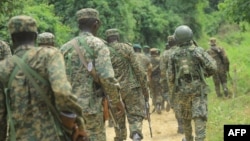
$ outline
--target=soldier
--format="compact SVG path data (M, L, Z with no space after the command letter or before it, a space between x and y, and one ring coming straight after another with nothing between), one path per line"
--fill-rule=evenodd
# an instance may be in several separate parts
M161 114L162 102L163 101L161 88L160 81L161 72L160 71L160 51L156 48L151 48L150 51L150 56L152 67L152 72L150 76L150 83L152 99L152 103L154 106L154 108L158 114Z
M146 56L145 54L141 52L141 48L140 44L134 44L133 46L135 53L137 57L137 58L142 66L144 70L144 72L147 76L147 83L149 91L150 91L150 86L149 82L152 71L152 66L151 62L150 57Z
M12 56L12 55L9 45L5 42L0 40L0 61L1 61L11 56ZM4 122L0 122L0 128L1 126L0 133L0 140L2 140L0 141L5 140L6 136L6 132L7 126L6 119L7 117L5 116L4 117L0 117L0 119L2 119L6 121ZM0 93L3 93L4 89L2 84L0 84ZM0 102L0 106L1 107L5 107L4 103ZM1 112L3 112L1 108L0 109L0 115L5 115ZM2 98L4 97L0 97L0 100L0 101L4 101L4 99L1 99Z
M145 104L144 99L148 102L148 95L149 95L147 87L146 74L142 72L144 71L141 65L140 65L132 48L129 44L119 42L119 37L120 37L118 29L107 29L106 34L107 40L110 47L111 57L111 61L115 72L115 76L118 80L121 86L121 94L122 100L126 108L126 113L129 125L130 137L133 141L140 141L143 139L142 130L142 124L144 117L144 108ZM126 140L127 134L126 124L126 120L125 115L117 120L120 127L119 131L116 127L115 130L116 136L114 140L117 141L121 141Z
M175 29L174 38L176 42L178 47L174 50L170 57L168 64L168 69L167 76L169 80L169 85L170 91L172 95L178 90L181 92L179 97L181 117L182 117L185 136L184 141L193 141L192 130L192 126L191 121L194 120L195 132L195 141L204 141L206 136L207 107L207 85L205 82L205 77L211 76L216 70L216 63L214 59L209 55L200 47L192 45L192 39L193 35L192 31L189 27L185 25L181 25Z
M177 133L183 134L183 130L182 119L180 113L180 108L179 99L178 99L180 95L179 91L176 90L175 94L174 92L174 96L170 95L169 89L168 86L168 80L166 72L167 72L168 67L169 57L173 51L177 48L176 44L174 40L174 36L173 35L169 35L171 36L168 36L168 42L166 46L166 50L162 53L160 61L161 76L161 80L160 81L164 99L168 102L167 105L167 111L171 110L170 109L170 104L174 111L176 120L177 120L178 130L177 128Z
M148 57L150 57L150 47L148 45L144 45L143 48L143 53Z
M227 77L227 75L229 72L229 60L224 49L216 45L216 38L211 38L210 41L210 49L207 50L207 53L211 55L215 60L217 65L218 71L213 75L213 79L216 93L218 97L222 97L221 90L221 85L224 93L225 98L226 97L228 97Z
M104 123L102 101L104 95L101 89L107 94L110 99L112 104L117 110L117 116L123 116L124 112L124 108L121 101L120 102L119 85L117 79L115 79L114 71L111 63L110 56L110 52L107 46L102 39L95 36L101 24L99 17L99 13L97 10L90 8L85 8L77 11L76 15L80 32L79 36L76 37L64 44L60 49L63 54L65 58L67 70L67 74L73 88L73 92L79 97L78 100L83 108L83 115L86 122L86 129L89 134L90 141L106 141L105 122Z
M1 99L0 103L4 103L7 101L5 106L7 107L5 112L0 112L0 123L5 122L1 118L3 113L8 113L8 123L10 127L9 138L11 140L51 140L56 141L67 140L60 135L62 135L58 128L60 123L59 119L59 115L56 111L60 113L64 112L78 117L78 129L83 130L82 108L76 103L77 98L73 96L71 92L71 86L67 80L65 69L64 61L62 56L58 49L54 48L47 48L33 47L37 36L37 30L36 21L31 17L23 15L12 17L9 21L8 26L13 44L14 55L0 62L0 80L8 90L5 96L5 101L3 101L4 94L0 94ZM0 106L1 111L5 109ZM31 70L33 74L28 73ZM23 68L19 66L27 66Z
M50 47L55 46L55 38L53 34L49 32L45 32L38 35L38 37L37 42L39 47L40 45L42 47L43 46Z

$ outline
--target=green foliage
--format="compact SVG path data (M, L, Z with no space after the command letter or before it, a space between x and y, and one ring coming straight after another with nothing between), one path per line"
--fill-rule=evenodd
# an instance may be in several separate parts
M70 37L72 33L71 34L71 30L69 27L62 24L59 17L55 16L54 12L54 8L53 5L41 4L37 5L31 6L27 6L23 12L23 14L25 14L31 16L36 19L38 27L38 33L46 32L50 32L56 35L56 40L57 46L59 46L66 42Z
M225 0L224 2L219 4L219 8L227 17L229 19L237 23L239 23L243 21L250 22L250 12L249 14L250 1L248 0Z
M0 41L1 39L9 42L10 38L8 32L7 23L10 18L18 13L22 10L24 5L23 6L24 0L11 1L7 0L1 0L0 3L0 14L1 12L0 17Z
M217 94L213 93L209 96L208 104L208 108L209 114L208 113L207 132L207 140L210 141L222 141L223 139L223 128L225 124L249 124L250 122L250 117L249 119L247 115L248 115L250 114L250 109L249 105L250 99L249 95L242 95L237 97L233 99L218 99L215 95Z

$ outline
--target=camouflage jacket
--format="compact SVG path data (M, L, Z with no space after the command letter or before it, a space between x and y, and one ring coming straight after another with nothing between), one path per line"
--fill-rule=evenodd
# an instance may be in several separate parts
M207 52L210 55L215 59L217 65L218 71L224 72L224 73L229 71L229 60L224 49L220 47L212 46L210 46L212 47L208 49Z
M72 85L73 93L77 95L79 102L83 108L84 114L94 114L98 113L102 111L102 105L101 101L103 96L97 94L93 78L86 68L82 63L79 58L79 56L74 47L74 46L78 46L81 52L80 52L88 63L90 68L88 69L96 69L97 76L99 77L102 87L113 103L119 102L119 96L120 96L118 92L119 84L115 77L113 68L111 62L110 57L110 53L108 48L104 41L94 36L88 32L83 32L79 35L65 44L60 48L61 51L64 56L66 63L68 79L69 79Z
M171 90L169 91L173 92L173 90L175 83L179 81L177 77L178 70L180 69L177 65L176 67L175 56L177 55L181 55L182 52L187 50L191 50L192 52L192 60L196 62L194 64L198 65L193 67L196 67L193 69L199 69L194 72L198 73L194 75L201 77L204 76L210 76L215 73L217 69L215 60L207 53L205 52L203 48L191 45L189 46L185 46L176 48L170 56L168 64L167 76L169 81L169 87ZM205 73L203 74L198 74L200 73ZM203 78L199 78L200 80Z
M0 60L2 60L12 55L10 48L8 44L0 40Z
M8 86L8 82L10 85L8 94L10 101L10 106L15 129L16 133L16 140L53 140L58 141L60 140L58 136L53 117L48 107L38 91L34 87L28 79L19 68L11 83L9 82L11 74L16 66L11 57L10 57L0 62L0 79L4 85L4 86ZM65 71L65 65L61 54L58 49L54 48L44 48L29 46L20 46L15 50L14 54L20 57L22 57L25 53L26 55L25 63L29 66L50 83L47 85L37 80L38 85L47 92L47 96L50 98L51 102L59 112L62 111L67 111L77 113L81 118L82 114L82 109L76 102L76 97L73 97L71 90L71 86L67 79ZM4 107L0 107L0 117L2 117L5 112L3 108ZM0 97L0 103L4 103L3 99L3 95L1 92ZM0 122L4 122L1 118ZM83 125L80 126L83 128Z
M127 44L123 43L114 42L109 44L110 48L112 65L114 69L116 78L119 80L122 89L123 88L130 88L141 87L143 91L143 92L147 92L147 86L146 88L147 82L146 76L140 63L137 59L132 47Z
M135 54L137 58L137 59L140 63L142 66L144 70L144 72L147 76L147 79L150 80L149 76L150 78L152 71L152 66L151 62L150 57L146 55L143 53L138 53L136 52Z
M160 56L152 55L151 55L150 59L152 66L151 80L159 81L160 79L161 74L160 69Z

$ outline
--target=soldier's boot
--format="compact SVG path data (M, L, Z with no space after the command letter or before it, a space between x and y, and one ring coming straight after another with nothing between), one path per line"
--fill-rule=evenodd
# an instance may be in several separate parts
M181 119L177 119L178 127L177 133L182 134L184 133L183 125L182 124L182 120Z
M204 141L206 139L202 137L202 138L195 137L195 141Z
M169 102L167 102L166 109L167 113L168 112L171 110L171 106Z
M161 104L161 110L164 110L165 108L165 100L163 100Z
M228 89L226 84L221 85L223 86L223 89L225 97L228 97Z
M132 137L132 140L135 141L141 141L142 138L141 137L138 133L135 132Z
M222 97L221 93L220 92L220 86L219 88L215 88L215 89L217 96L218 97Z
M159 103L157 104L156 105L156 112L159 114L161 114L161 104Z
M113 127L114 125L113 126L113 122L110 118L108 121L108 125L109 127Z
M193 141L193 137L187 138L185 137L181 140L184 141Z

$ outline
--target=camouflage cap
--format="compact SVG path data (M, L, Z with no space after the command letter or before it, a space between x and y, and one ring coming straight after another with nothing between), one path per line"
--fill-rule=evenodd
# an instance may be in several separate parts
M174 41L175 40L173 35L169 35L171 36L168 36L167 40L168 38L168 42Z
M155 55L159 54L159 49L155 48L151 48L150 50L150 54L153 55Z
M114 28L112 29L110 29L106 30L105 35L106 33L106 37L113 36L119 36L119 32L118 29Z
M97 10L90 8L86 8L82 9L76 12L78 13L76 13L77 21L78 21L82 19L87 19L91 18L95 19L100 20L99 17L99 12Z
M40 34L39 33L37 40L38 44L54 44L54 38L55 38L53 34L49 32L45 32Z
M141 49L141 45L139 44L133 44L133 48L137 48Z
M216 38L212 37L211 39L210 37L210 43L211 45L215 45L216 43Z
M10 34L22 32L37 32L37 27L35 19L32 18L32 17L24 15L18 15L20 16L15 16L10 19L8 23L8 26Z

